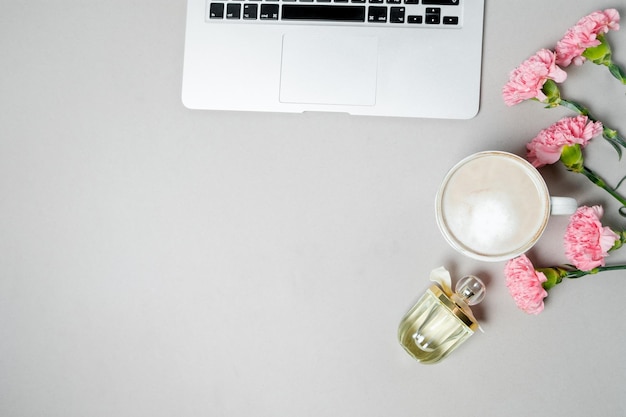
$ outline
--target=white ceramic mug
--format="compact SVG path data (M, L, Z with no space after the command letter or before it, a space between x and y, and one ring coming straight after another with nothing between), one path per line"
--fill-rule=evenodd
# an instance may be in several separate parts
M462 160L451 169L443 180L436 198L436 213L437 223L443 235L450 245L458 251L474 259L493 262L511 259L529 250L540 238L547 225L550 215L571 214L578 208L575 199L564 197L551 197L542 176L529 162L518 156L507 152L497 151L487 151L474 154Z

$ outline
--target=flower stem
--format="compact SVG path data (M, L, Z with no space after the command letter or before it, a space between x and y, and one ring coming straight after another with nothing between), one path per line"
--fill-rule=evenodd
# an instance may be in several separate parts
M609 142L613 146L617 152L620 158L622 154L620 147L626 148L626 140L615 130L608 127L603 123L603 138ZM598 119L592 116L587 108L573 101L560 98L559 105L576 112L582 115L587 116L590 120L594 122L598 122Z
M601 178L591 170L585 166L579 171L584 175L597 186L604 189L606 191L613 197L622 204L622 207L626 206L626 199L618 193L615 189L611 187Z
M609 266L596 267L588 271L577 270L577 269L568 271L563 277L565 278L574 279L582 277L587 275L598 274L596 273L607 271L622 270L626 269L626 265L613 265Z
M606 271L621 270L626 269L626 265L622 265L602 266L594 268L590 270L580 270L569 264L563 265L544 268L538 268L537 271L543 273L547 280L541 284L545 290L549 290L562 282L564 278L573 279L580 278L587 275L591 275Z

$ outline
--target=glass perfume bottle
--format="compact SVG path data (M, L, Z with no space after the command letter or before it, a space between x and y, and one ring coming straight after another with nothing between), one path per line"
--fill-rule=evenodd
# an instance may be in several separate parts
M485 297L485 286L479 278L471 275L465 276L459 280L453 294L450 284L451 280L448 271L443 268L439 268L431 272L431 281L435 282L401 320L398 331L398 337L401 344L408 353L421 363L428 364L439 362L470 337L480 327L469 306L477 304Z

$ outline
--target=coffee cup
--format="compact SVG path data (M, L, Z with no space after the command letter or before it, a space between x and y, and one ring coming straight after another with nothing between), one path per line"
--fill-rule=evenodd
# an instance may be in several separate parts
M577 208L577 202L573 198L550 196L545 182L540 173L527 161L516 155L501 151L486 151L471 155L456 164L446 175L439 189L436 199L436 217L439 228L447 242L460 253L481 261L495 262L511 259L527 251L534 246L546 228L550 215L566 215L574 213Z

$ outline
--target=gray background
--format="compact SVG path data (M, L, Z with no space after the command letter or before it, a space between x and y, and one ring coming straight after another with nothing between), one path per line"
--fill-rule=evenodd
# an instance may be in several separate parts
M523 155L526 141L569 112L529 102L507 109L499 93L511 70L541 47L550 47L581 17L596 9L617 6L626 14L622 1L486 1L481 111L475 119L464 121L356 117L340 114L273 114L190 111L181 106L180 97L186 3L182 1L2 1L0 8L0 416L520 416L626 416L624 272L607 273L564 283L553 289L542 314L530 317L516 308L503 283L503 263L487 264L461 257L445 244L434 222L434 195L443 176L456 161L477 150L500 149ZM395 341L398 320L427 286L428 271L443 264L457 277L476 272L488 282L488 296L477 312L484 328L444 362L430 367L415 363ZM601 67L588 64L570 71L563 95L588 105L606 123L626 133L626 90ZM582 204L605 204L605 223L619 230L626 224L616 213L618 205L584 178L556 166L541 169L553 194L575 196ZM531 255L538 267L565 262L561 240L568 219L555 217ZM614 185L626 172L626 164L599 138L587 148L587 163ZM626 67L626 29L610 34L616 61ZM610 257L611 264L626 261L626 248Z

